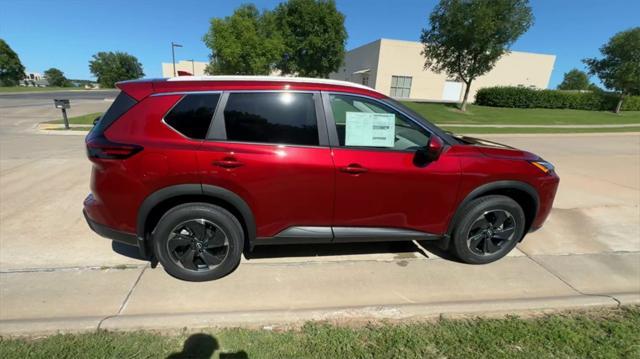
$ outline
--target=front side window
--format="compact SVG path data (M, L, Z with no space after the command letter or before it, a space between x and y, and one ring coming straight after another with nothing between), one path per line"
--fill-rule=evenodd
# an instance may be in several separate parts
M410 98L410 92L412 81L412 77L406 76L392 76L391 88L390 92L390 96L396 98Z
M424 146L428 143L429 133L395 110L379 102L356 96L331 94L330 101L340 146L352 147L386 148L398 150L413 150Z
M319 140L314 98L312 93L268 92L262 93L230 93L224 112L225 127L228 140L233 141L297 145L319 145Z
M182 98L178 104L174 106L164 118L165 122L174 129L187 137L194 139L205 139L214 114L220 94L188 94Z

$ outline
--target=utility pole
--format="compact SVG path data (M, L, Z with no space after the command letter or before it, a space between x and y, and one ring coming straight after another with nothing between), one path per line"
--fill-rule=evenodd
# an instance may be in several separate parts
M194 59L189 60L192 62L192 76L195 76L195 72Z
M172 42L171 41L172 53L173 69L173 73L174 77L178 76L176 74L175 57L175 47L182 47L182 45Z

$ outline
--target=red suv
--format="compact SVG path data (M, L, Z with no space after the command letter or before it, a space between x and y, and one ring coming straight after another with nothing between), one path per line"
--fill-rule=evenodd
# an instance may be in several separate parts
M370 88L349 82L299 78L217 76L119 82L120 93L86 138L87 155L93 163L90 194L84 202L84 213L90 228L104 237L137 246L144 257L157 259L171 275L186 280L199 281L219 278L235 270L243 252L257 245L297 243L319 243L422 240L437 241L465 263L490 263L508 254L527 233L540 227L550 212L559 181L552 165L533 154L493 142L448 134L398 102Z

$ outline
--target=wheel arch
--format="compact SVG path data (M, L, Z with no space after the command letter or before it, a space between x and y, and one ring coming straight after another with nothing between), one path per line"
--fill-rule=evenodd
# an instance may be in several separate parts
M448 238L451 236L456 224L462 216L462 210L466 204L477 198L488 195L504 195L516 201L522 208L525 214L525 233L528 232L539 210L539 197L537 192L534 187L525 182L513 180L504 180L487 183L479 186L470 192L459 204L450 222L446 233Z
M227 189L220 187L211 185L191 184L182 184L163 188L149 195L142 203L138 211L136 226L136 234L139 240L143 241L148 250L148 244L146 240L157 224L164 213L171 208L184 203L199 202L210 203L221 207L227 210L237 217L241 224L245 235L245 244L250 245L256 237L256 226L254 216L249 206L244 199L237 194Z

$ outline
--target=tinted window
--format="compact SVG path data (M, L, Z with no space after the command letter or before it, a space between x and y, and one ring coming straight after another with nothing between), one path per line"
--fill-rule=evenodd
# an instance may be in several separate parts
M165 117L165 122L173 128L187 137L195 139L204 139L206 136L215 111L220 94L191 94L183 97L180 101Z
M398 112L379 102L355 96L341 95L330 95L330 102L335 122L340 146L353 147L379 147L400 150L412 150L428 145L429 133Z
M302 145L318 145L319 143L314 101L313 94L303 93L287 93L230 93L224 113L227 137L228 140L236 141Z
M126 112L134 105L137 103L132 97L121 91L112 104L96 124L92 131L91 131L94 135L101 134L114 122Z

